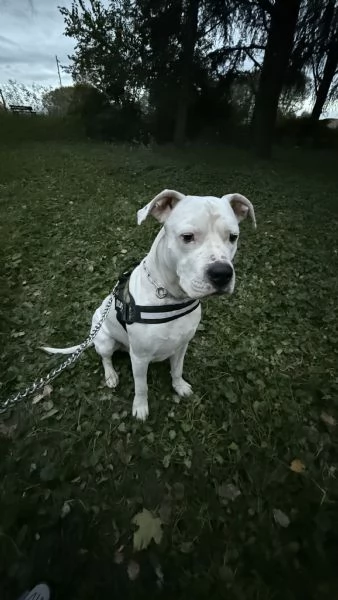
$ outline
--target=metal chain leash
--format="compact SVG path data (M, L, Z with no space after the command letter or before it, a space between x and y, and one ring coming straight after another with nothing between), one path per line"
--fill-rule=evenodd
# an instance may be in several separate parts
M76 351L72 354L60 365L51 370L49 374L45 378L41 378L29 386L24 390L9 398L2 403L0 403L0 415L4 413L11 408L35 392L40 390L53 380L69 366L77 361L77 360L90 345L98 333L109 312L113 302L118 281L111 294L106 306L98 323L90 333L86 340L82 342Z

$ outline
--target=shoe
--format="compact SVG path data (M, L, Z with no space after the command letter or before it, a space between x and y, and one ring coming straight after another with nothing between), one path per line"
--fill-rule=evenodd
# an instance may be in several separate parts
M17 600L49 600L50 598L50 590L49 588L46 584L42 583L34 587L31 591L27 592L20 596L21 597Z

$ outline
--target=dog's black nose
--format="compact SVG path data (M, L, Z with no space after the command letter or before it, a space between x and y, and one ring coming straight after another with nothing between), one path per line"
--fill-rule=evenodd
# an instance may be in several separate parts
M213 284L215 288L220 289L224 288L230 281L233 275L233 269L231 265L227 263L218 261L209 266L207 270L207 274L209 281Z

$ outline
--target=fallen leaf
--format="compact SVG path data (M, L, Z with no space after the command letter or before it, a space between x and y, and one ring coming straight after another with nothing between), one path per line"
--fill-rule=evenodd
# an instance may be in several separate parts
M132 457L132 455L128 453L125 449L123 441L121 439L117 442L115 447L119 458L121 462L125 465L129 464Z
M228 447L229 449L233 451L237 451L239 449L237 444L234 442L232 442Z
M115 564L122 564L124 560L124 556L121 550L122 549L120 549L116 551L114 555L114 560ZM123 550L123 547L122 548Z
M161 519L153 516L151 512L144 508L143 511L135 515L132 520L133 524L137 525L138 529L134 534L133 543L135 552L136 551L142 550L148 547L152 540L154 540L156 544L160 544L163 534Z
M45 420L55 415L60 411L56 408L53 408L47 412L41 417L41 421Z
M279 509L273 509L273 515L276 523L285 528L287 528L288 527L290 523L290 519L289 518L284 512Z
M162 588L164 580L164 577L161 565L157 564L155 568L155 573L157 577L157 584L159 588Z
M326 424L330 426L334 426L336 425L336 421L334 417L328 413L322 412L320 416L321 420Z
M68 502L64 502L64 503L61 510L60 514L61 518L65 518L71 511L71 508Z
M41 401L41 400L50 396L53 389L52 386L51 386L47 384L40 393L33 397L32 404L34 405Z
M53 401L51 400L46 400L48 401L44 402L42 406L43 410L47 412L53 409L54 405Z
M168 468L170 464L170 459L171 459L170 455L165 455L162 462L163 462L163 464L164 468Z
M187 554L191 552L193 548L193 543L191 542L182 542L180 546L180 551L185 554Z
M233 501L234 500L239 496L241 495L241 491L234 485L232 483L226 484L224 483L219 486L217 491L220 498L221 498Z
M139 564L135 561L134 560L130 560L128 564L127 570L128 576L131 581L135 581L136 580L140 573L140 568Z
M299 459L295 459L291 462L290 467L290 468L293 472L298 473L302 473L306 468L303 462Z

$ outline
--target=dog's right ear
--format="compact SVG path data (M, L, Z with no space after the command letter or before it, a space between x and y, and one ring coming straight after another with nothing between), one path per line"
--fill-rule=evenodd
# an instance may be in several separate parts
M179 201L185 198L184 194L174 190L170 190L166 189L160 193L150 202L144 207L137 212L137 221L139 225L151 214L155 218L161 223L165 222L168 217L173 209Z

